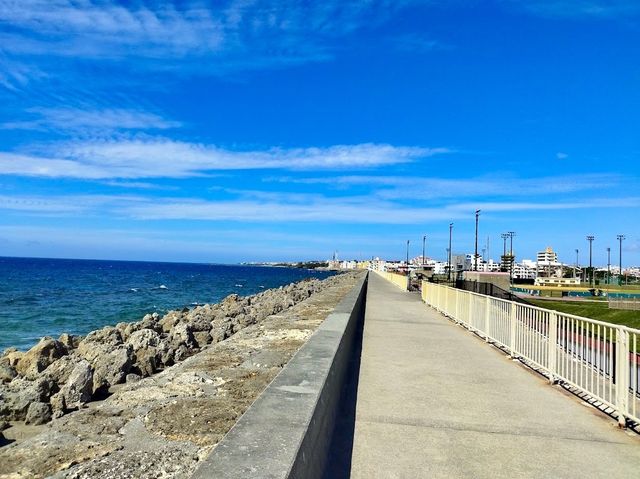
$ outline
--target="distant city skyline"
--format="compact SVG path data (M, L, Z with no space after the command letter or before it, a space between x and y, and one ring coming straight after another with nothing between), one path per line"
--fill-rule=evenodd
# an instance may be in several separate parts
M235 263L245 261L288 261L330 258L336 249L342 258L404 257L407 239L413 256L421 254L425 233L427 256L446 258L449 222L453 222L453 252L474 252L475 210L480 210L478 252L490 236L490 256L497 260L502 250L501 232L517 231L513 246L518 259L531 258L550 245L564 262L571 264L579 248L582 265L588 261L588 235L593 235L593 264L605 265L609 246L613 265L618 263L618 234L624 234L623 266L640 266L640 88L640 3L634 0L357 1L151 2L0 1L0 255L43 257Z

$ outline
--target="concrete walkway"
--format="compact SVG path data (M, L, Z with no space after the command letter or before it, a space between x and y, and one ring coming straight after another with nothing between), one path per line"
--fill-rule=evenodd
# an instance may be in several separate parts
M617 429L615 422L558 387L549 386L545 379L527 370L504 354L423 304L417 294L404 292L375 274L370 274L358 388L351 472L353 478L587 478L640 478L640 439L633 433Z

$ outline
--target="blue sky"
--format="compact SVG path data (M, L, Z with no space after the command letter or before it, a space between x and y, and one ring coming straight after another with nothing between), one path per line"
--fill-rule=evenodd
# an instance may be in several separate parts
M411 239L412 255L420 255L422 235L427 234L427 255L444 259L450 221L454 223L454 252L473 252L474 211L481 208L480 247L489 239L489 254L497 259L502 249L501 232L515 230L514 250L519 259L532 257L546 246L554 246L563 261L574 262L576 247L587 260L587 234L594 234L594 263L606 263L606 247L611 247L617 262L617 234L624 234L623 263L640 265L640 3L636 0L551 0L347 1L182 1L0 0L0 255L222 262L328 258L336 249L341 258L404 257L406 239Z

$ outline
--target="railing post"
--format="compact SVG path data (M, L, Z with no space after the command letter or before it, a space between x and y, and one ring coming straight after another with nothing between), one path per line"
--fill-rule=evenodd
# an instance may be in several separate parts
M619 427L626 428L626 418L625 414L628 410L629 386L629 376L630 372L629 355L628 332L620 328L616 328L617 333L616 350L617 361L615 374L616 388L616 403Z
M490 333L490 324L491 302L491 298L490 296L486 296L485 301L485 314L484 323L485 341L489 343Z
M557 363L558 321L557 314L554 310L549 313L548 334L548 360L549 382L554 385L557 382L556 377Z
M516 332L517 310L517 303L511 301L510 303L511 305L509 327L510 327L510 339L509 344L510 356L512 359L516 357L515 345L516 341Z
M459 322L460 322L459 311L459 296L460 290L456 289L452 291L455 293L453 294L455 303L455 315L454 319Z

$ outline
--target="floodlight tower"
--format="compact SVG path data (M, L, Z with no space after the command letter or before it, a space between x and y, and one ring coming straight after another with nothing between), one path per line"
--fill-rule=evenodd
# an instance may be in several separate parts
M451 269L452 249L451 251L452 243L452 235L453 223L449 223L449 238L448 259L448 280L450 283L451 279Z
M622 234L616 235L619 242L619 284L622 284L622 241L626 239L625 235Z
M510 240L510 281L514 280L513 279L513 274L514 262L513 245L513 237L517 234L513 231L509 231L508 233Z
M592 256L592 246L593 240L596 238L592 235L588 235L586 238L589 243L589 264L590 280L590 284L593 288L593 277Z
M474 264L474 271L478 272L478 228L479 216L481 211L482 210L478 209L475 212L475 243Z

